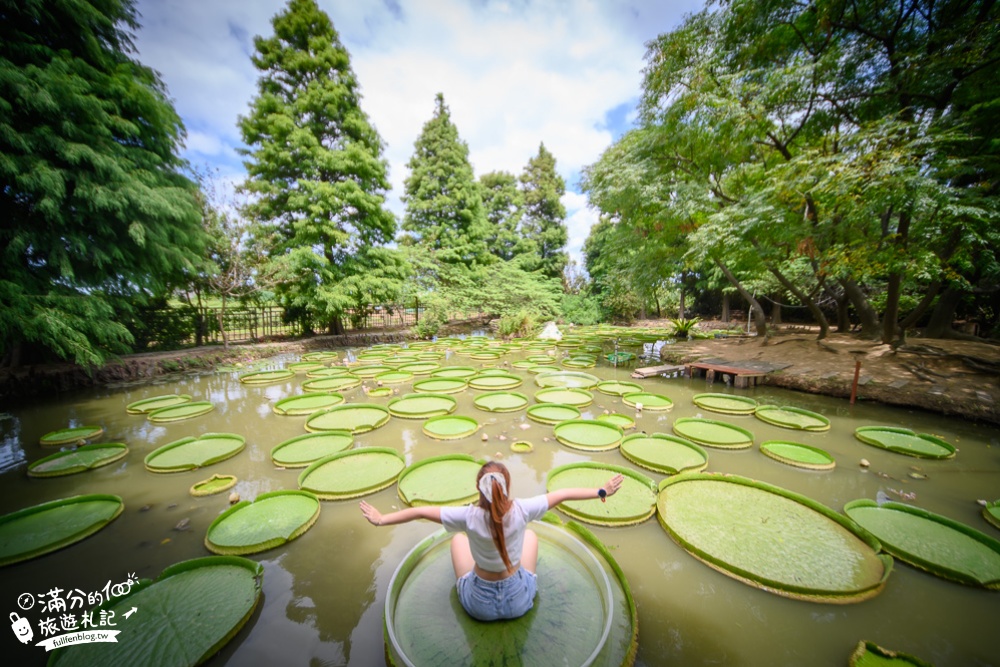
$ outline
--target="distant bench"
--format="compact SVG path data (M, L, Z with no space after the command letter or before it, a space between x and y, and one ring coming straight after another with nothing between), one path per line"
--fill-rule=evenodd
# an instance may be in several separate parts
M756 385L767 375L765 371L701 362L686 363L687 375L691 377L696 377L704 371L707 382L714 382L716 373L726 376L733 376L734 387L743 388Z

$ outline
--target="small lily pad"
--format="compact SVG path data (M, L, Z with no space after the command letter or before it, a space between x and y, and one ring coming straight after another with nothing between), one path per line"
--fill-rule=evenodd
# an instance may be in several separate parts
M446 393L448 394L461 392L467 388L468 384L467 380L463 378L453 377L436 377L432 375L431 377L413 382L412 386L415 392L438 393Z
M593 394L587 390L576 388L553 387L536 392L534 396L539 403L556 403L562 405L568 405L580 408L590 405L594 399Z
M71 450L58 452L38 460L29 465L27 474L32 477L52 477L69 475L108 465L123 458L130 451L124 443L99 443L84 446Z
M699 444L714 447L732 449L740 449L752 447L753 442L753 434L748 430L726 422L699 418L678 418L673 425L673 431L678 435Z
M601 379L588 373L573 371L565 371L553 367L553 370L535 371L536 375L535 382L539 387L555 387L589 389L598 385ZM543 366L551 364L552 360L546 356L535 360ZM529 356L529 360L534 359Z
M529 453L533 451L533 445L530 441L520 440L511 443L510 448L512 452L519 453Z
M127 414L144 414L159 408L168 407L188 402L192 400L191 395L185 394L170 394L155 396L130 403L126 407Z
M578 419L573 419L556 424L553 430L555 436L559 442L571 448L592 451L604 451L618 447L623 437L623 430L616 425L596 420Z
M636 423L634 418L627 415L616 413L611 413L607 414L603 414L597 417L598 421L603 421L614 424L620 427L624 430L628 430L635 427Z
M756 408L754 412L755 417L768 423L786 428L816 432L829 430L831 426L830 420L821 414L800 408L789 406L780 407L772 405L761 405Z
M362 379L352 374L345 374L332 377L322 377L308 380L302 383L302 389L308 392L338 392L356 387L361 384Z
M664 474L674 474L701 471L707 467L708 454L696 444L680 437L659 433L646 434L640 433L627 436L622 440L620 451L625 458L642 467Z
M152 472L165 473L186 471L220 462L234 456L243 450L246 442L243 436L231 433L207 433L197 437L186 437L157 448L146 456L144 462L146 468Z
M305 425L307 431L314 432L346 429L355 434L363 433L374 430L388 423L391 414L386 406L370 403L368 404L345 404L318 411L307 418Z
M760 448L762 453L780 462L793 466L815 470L832 470L836 465L835 460L829 453L822 449L799 443L784 441L772 440L761 443Z
M239 381L245 384L256 385L267 384L284 381L293 378L295 374L294 370L286 369L276 369L271 370L252 372L239 376Z
M448 366L432 371L429 376L436 378L448 378L467 379L479 374L478 370L471 366Z
M956 450L951 444L938 437L927 434L918 434L909 429L893 427L876 426L858 427L855 431L856 438L868 444L897 453L920 458L937 459L945 459L955 456Z
M387 407L392 415L400 418L423 419L435 416L450 414L457 408L457 400L450 395L444 394L420 393L411 393L390 401Z
M749 397L718 393L702 393L694 396L692 400L697 406L707 410L726 414L745 415L753 414L757 406L757 401Z
M528 405L529 401L528 397L522 393L506 391L493 391L476 396L473 402L474 406L479 409L491 412L513 412L522 409Z
M276 414L297 416L308 415L318 410L335 406L344 402L344 398L342 394L331 392L312 392L285 398L278 401L271 408Z
M212 495L223 492L235 486L237 479L234 475L225 475L215 474L210 478L206 479L196 483L191 487L189 491L192 496L200 497Z
M430 437L441 440L448 440L464 438L476 432L480 424L473 418L461 415L445 415L428 419L423 426L423 432Z
M604 381L597 384L596 388L599 392L610 395L621 396L632 393L641 392L645 389L640 384L629 382L612 380L610 381Z
M99 437L104 433L103 427L94 425L87 425L56 430L45 434L40 439L41 446L57 446L89 440Z
M578 419L582 416L580 411L576 406L551 403L541 403L528 408L526 412L527 417L534 421L545 424L554 424L572 419Z
M354 437L349 430L342 429L323 431L297 436L287 440L274 447L271 452L271 459L277 465L289 468L304 467L324 457L349 449L354 444Z
M932 667L931 664L911 655L886 649L869 641L861 641L849 659L849 667Z
M519 376L507 373L501 374L480 374L469 379L468 386L474 389L481 390L489 390L493 391L514 389L523 383L523 379Z
M147 420L153 423L165 423L183 420L201 416L214 410L215 406L210 401L195 401L177 405L155 409L147 413Z
M622 402L626 405L651 411L666 411L672 409L674 404L672 400L664 395L647 392L635 392L622 395Z

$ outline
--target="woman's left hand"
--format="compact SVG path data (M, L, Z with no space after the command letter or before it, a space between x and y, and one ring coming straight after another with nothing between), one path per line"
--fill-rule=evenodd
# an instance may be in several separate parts
M382 526L382 515L377 509L365 501L361 501L359 506L364 517L373 525L378 526Z
M608 497L609 496L614 495L619 489L623 481L624 477L622 474L618 474L613 477L602 487Z

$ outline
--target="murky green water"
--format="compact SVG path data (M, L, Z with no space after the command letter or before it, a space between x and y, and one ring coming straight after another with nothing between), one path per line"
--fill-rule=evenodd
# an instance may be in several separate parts
M95 590L133 574L152 578L174 562L210 554L202 543L210 522L228 506L226 494L194 499L189 486L218 472L237 475L236 491L246 500L266 491L297 488L298 470L276 468L269 459L271 447L304 431L305 417L278 416L270 408L276 400L299 393L303 377L267 386L242 386L234 373L218 373L135 387L84 392L7 410L13 416L0 422L0 512L5 513L49 500L84 493L113 493L125 498L124 514L95 536L54 554L0 569L0 611L23 613L37 629L38 611L21 612L16 598L25 591L37 595L53 588ZM1000 664L1000 650L994 638L1000 594L950 583L897 562L884 591L872 600L846 606L794 601L750 587L713 570L684 552L653 519L636 527L590 529L609 546L627 576L637 601L640 623L639 665L844 665L858 640L866 639L946 667ZM699 416L730 421L754 432L755 448L738 451L710 449L708 471L733 473L765 481L810 497L838 511L849 501L883 492L898 500L900 492L916 496L910 502L1000 537L982 518L976 500L1000 498L1000 428L917 412L760 387L739 392L762 401L805 408L828 416L833 426L827 433L798 433L746 417L720 415L697 408L690 399L695 393L727 390L720 382L710 386L703 380L653 378L637 381L649 390L669 396L676 403L672 412L641 412L636 431L670 433L674 418ZM424 522L377 530L362 519L356 501L325 502L314 528L290 545L251 556L265 566L264 600L248 625L209 665L383 665L382 619L385 591L397 565L414 544L438 528ZM515 496L543 493L547 470L583 459L632 466L619 452L584 452L566 448L552 439L552 427L528 421L523 411L498 415L476 409L471 402L479 392L470 389L456 395L459 414L472 415L484 426L476 435L453 441L434 441L421 432L422 421L393 418L388 425L356 438L357 445L392 446L410 462L443 453L464 452L479 458L501 456L513 473ZM93 423L106 427L105 441L123 441L132 449L125 459L106 468L62 478L28 479L26 465L56 450L37 445L41 435L59 427ZM235 432L247 437L247 449L230 460L190 473L153 474L141 462L152 449L183 437L209 432ZM954 460L926 461L890 453L858 442L852 432L858 425L899 425L940 436L960 448ZM215 412L190 420L157 426L124 410L129 402L174 391L216 404ZM755 446L767 439L793 440L822 448L838 459L835 471L815 472L788 467L761 454ZM42 664L47 656L41 648L22 647L8 633L3 644L14 664ZM581 411L591 419L606 410L636 414L617 398L595 392L595 402ZM401 506L394 487L367 498L384 512ZM607 379L628 380L628 371L603 365L586 371ZM343 392L350 402L388 402L389 398L367 398L359 387ZM511 454L510 442L529 439L536 448L529 454ZM526 380L518 390L531 396L537 389L529 372L514 370ZM450 357L443 364L480 365L466 357ZM861 457L872 462L869 470L858 468ZM917 467L927 480L910 479ZM395 386L403 395L413 382ZM173 530L187 518L189 530ZM513 353L510 362L529 353Z

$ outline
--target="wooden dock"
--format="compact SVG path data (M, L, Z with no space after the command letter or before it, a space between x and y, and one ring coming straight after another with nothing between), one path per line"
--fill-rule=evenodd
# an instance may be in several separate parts
M707 382L714 382L716 374L721 374L726 381L731 375L734 386L738 388L744 388L757 385L765 376L767 372L759 369L754 369L703 362L694 362L685 365L688 377L695 377L704 372Z
M684 365L667 365L663 365L639 368L635 369L631 375L632 378L641 379L659 375L664 375L673 376L685 374L686 368Z

